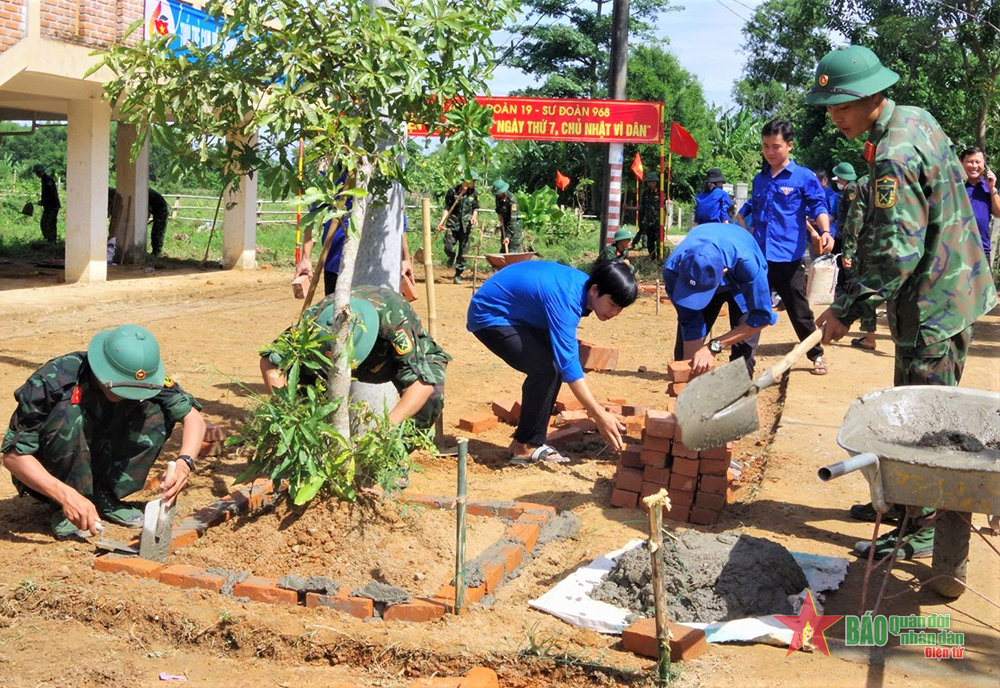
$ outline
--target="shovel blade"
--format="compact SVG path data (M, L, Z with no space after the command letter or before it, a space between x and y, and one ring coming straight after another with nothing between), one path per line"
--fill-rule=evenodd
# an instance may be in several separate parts
M757 389L750 377L745 362L740 358L691 380L678 396L675 412L682 441L689 448L699 450L720 446L756 430L759 426L756 404Z

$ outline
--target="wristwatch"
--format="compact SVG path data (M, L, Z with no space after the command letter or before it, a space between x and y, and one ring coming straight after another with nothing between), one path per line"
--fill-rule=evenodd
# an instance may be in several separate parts
M187 455L181 455L177 457L179 461L183 461L188 467L190 472L193 473L195 470L195 465L194 461L191 456Z
M708 349L713 355L717 355L721 353L723 348L721 342L717 339L713 339L708 342Z

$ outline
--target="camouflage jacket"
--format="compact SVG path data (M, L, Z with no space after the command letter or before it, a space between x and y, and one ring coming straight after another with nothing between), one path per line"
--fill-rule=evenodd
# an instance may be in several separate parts
M465 232L471 231L472 216L480 207L475 187L468 188L462 195L462 185L458 184L447 191L445 198L445 210L454 209L450 212L446 221L446 227L450 229Z
M659 226L660 221L659 200L659 189L648 190L644 189L641 196L639 204L639 222L640 226L647 227L652 225Z
M848 183L840 192L840 201L836 218L830 217L831 222L835 222L837 229L836 235L840 238L842 231L842 227L846 219L849 209L850 204L856 196L860 180Z
M615 243L612 243L605 246L602 250L599 256L599 262L612 261L623 261L628 259L628 249L626 249L620 253L618 251Z
M845 258L854 260L863 223L869 190L868 178L865 174L855 182L851 182L845 189L838 220L838 237L842 239L842 252ZM856 270L857 264L851 268Z
M164 389L151 399L144 401L123 400L116 402L109 401L97 386L88 366L86 352L75 352L52 359L32 374L24 384L13 393L18 405L12 416L0 450L4 453L12 451L22 455L34 455L40 450L42 429L54 414L65 414L66 422L61 432L85 432L84 421L88 420L99 424L103 427L110 427L122 419L129 409L148 404L159 404L164 414L167 433L194 408L201 409L201 404L167 377Z
M496 197L496 212L498 217L501 221L508 236L512 230L520 229L521 223L521 217L516 199L513 193L512 194L509 190Z
M861 269L849 289L837 297L832 307L835 315L847 325L861 315L860 303L866 300L872 309L886 301L891 334L896 345L921 347L945 340L969 327L996 304L996 293L979 239L974 216L964 188L964 172L951 148L950 140L930 114L916 107L897 106L889 99L868 137L875 150L869 157L870 197L857 254Z

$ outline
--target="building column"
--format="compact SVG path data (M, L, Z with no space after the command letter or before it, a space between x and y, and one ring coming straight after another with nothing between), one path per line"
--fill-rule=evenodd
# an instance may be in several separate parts
M115 149L116 171L116 190L120 194L123 203L121 220L115 229L116 241L116 261L122 264L134 264L142 262L147 252L148 196L149 166L149 139L144 142L134 163L131 159L131 150L138 136L138 127L133 124L119 123L117 127Z
M244 269L252 269L256 267L256 239L257 174L252 175L242 175L238 188L227 193L225 199L225 210L223 224L223 269L239 268ZM249 144L254 145L256 141L256 134Z
M111 111L107 102L96 98L69 100L67 138L65 277L68 283L105 281L107 277L107 232L106 227L110 122Z

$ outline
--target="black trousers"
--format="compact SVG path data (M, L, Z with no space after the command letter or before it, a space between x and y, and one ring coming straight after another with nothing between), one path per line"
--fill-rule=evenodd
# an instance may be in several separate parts
M334 293L338 279L339 273L329 271L324 269L324 290L326 296L330 296Z
M729 321L731 330L746 321L747 313L742 313L731 291L723 294L715 294L709 304L701 311L707 330L711 330L719 315L723 304L728 304ZM730 362L743 357L752 378L755 367L755 356L760 336L759 332L731 346L730 355ZM674 360L684 360L684 342L680 324L678 324L675 341L674 354Z
M519 422L514 434L515 441L538 447L546 442L548 424L562 381L562 376L556 365L548 331L536 328L521 326L494 326L478 330L474 334L487 348L514 369L527 375L522 385L521 412Z
M802 260L786 262L776 262L768 261L768 280L770 289L780 296L799 341L803 340L816 330L814 317L806 297L805 284L805 270ZM823 355L823 347L818 344L807 351L807 356L812 362Z

